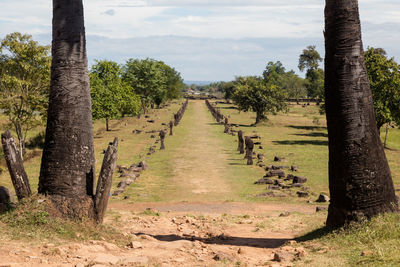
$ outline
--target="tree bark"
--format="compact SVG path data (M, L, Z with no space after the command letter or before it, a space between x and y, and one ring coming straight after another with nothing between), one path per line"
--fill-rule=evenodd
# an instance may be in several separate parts
M54 196L55 206L64 214L71 218L85 216L92 216L92 211L89 211L94 192L94 175L95 165L93 146L93 137L91 103L86 48L83 7L82 0L73 0L67 1L53 0L53 32L51 78L47 125L39 182L39 193Z
M106 131L109 131L109 120L110 119L106 118Z
M94 200L94 204L96 220L97 223L101 224L103 221L106 209L107 209L108 201L110 194L112 183L112 179L113 175L116 165L117 160L118 144L118 140L119 139L115 138L114 142L109 146L104 156L102 166L97 185L96 194Z
M28 178L24 168L22 159L10 131L9 130L1 135L1 139L4 155L14 188L18 199L22 199L31 195L31 190Z
M327 221L327 227L339 227L351 221L356 221L362 218L370 218L380 213L398 210L394 188L390 171L379 135L377 127L368 77L364 63L358 5L358 0L326 0L325 17L325 45L326 49L325 68L325 84L326 110L329 139L329 184L331 199Z

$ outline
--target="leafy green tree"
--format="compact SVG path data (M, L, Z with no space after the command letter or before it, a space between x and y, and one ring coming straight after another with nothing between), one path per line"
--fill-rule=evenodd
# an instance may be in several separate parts
M166 78L166 88L165 86L166 92L166 100L170 100L175 99L181 97L182 93L182 91L185 87L183 80L179 72L178 72L173 68L164 63L161 64L164 74Z
M274 114L287 108L287 102L286 104L287 94L283 90L276 85L265 81L262 77L251 76L249 77L238 77L235 82L235 88L233 96L233 100L240 110L245 111L252 111L256 112L256 120L255 124L267 119L267 114Z
M299 63L298 67L300 71L306 70L306 84L307 92L308 96L312 98L323 99L324 97L324 72L319 66L319 62L323 61L316 48L316 46L308 46L302 53L299 58Z
M136 114L139 110L139 97L134 92L130 85L125 82L123 82L121 77L122 71L120 67L116 62L104 60L102 61L97 61L91 70L90 76L93 119L99 119L104 118L106 121L106 130L109 131L109 119L117 118L125 114Z
M305 80L297 75L292 69L291 71L287 72L283 75L282 76L282 88L287 94L289 98L297 99L301 98L306 97L307 93L305 85Z
M373 100L377 123L378 131L384 124L393 122L400 123L400 67L393 58L388 59L386 56L386 52L381 48L374 48L370 47L364 54L365 61L369 78L370 85L373 96Z
M163 71L163 64L162 62L151 59L140 60L136 59L129 59L126 63L123 73L123 79L130 84L135 91L140 97L143 111L146 113L148 107L154 104L159 105L165 100L167 95L165 90L167 82L167 79Z
M32 36L15 32L5 36L0 45L0 109L2 109L16 132L21 152L21 157L25 152L25 144L28 131L37 126L43 124L48 104L48 96L50 84L50 68L51 60L49 46L42 46L32 39Z
M222 90L224 93L224 97L226 101L232 99L234 92L235 88L235 84L232 80L231 82L222 82L221 84Z

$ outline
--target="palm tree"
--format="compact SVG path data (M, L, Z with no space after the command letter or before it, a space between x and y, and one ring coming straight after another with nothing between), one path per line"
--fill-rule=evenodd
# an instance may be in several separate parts
M351 221L356 221L362 218L370 218L383 212L397 211L398 207L391 174L377 129L371 91L364 61L358 5L358 0L326 0L325 17L325 45L326 49L325 68L325 88L327 121L329 136L329 185L331 197L327 221L327 227L339 227Z
M81 217L93 217L94 171L94 158L92 124L91 104L85 35L83 5L81 0L53 0L53 31L52 54L51 82L45 144L43 154L39 182L39 193L51 196L54 204L63 216L74 218Z

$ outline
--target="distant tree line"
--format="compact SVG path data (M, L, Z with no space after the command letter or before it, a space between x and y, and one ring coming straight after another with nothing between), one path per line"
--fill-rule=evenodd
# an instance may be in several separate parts
M109 131L108 120L121 117L128 115L136 115L142 112L146 113L149 107L158 107L166 101L180 97L184 86L183 80L177 71L163 62L150 59L139 60L137 59L129 59L125 65L120 66L115 62L106 60L98 61L91 67L90 75L93 119L106 119L106 129Z
M25 153L26 141L29 131L45 122L48 105L50 82L50 67L51 63L50 46L44 46L33 40L32 36L15 32L5 36L0 42L0 111L7 116L8 128L13 128L16 133L22 157ZM125 65L120 65L115 62L106 60L97 61L91 68L90 77L93 119L105 119L107 131L109 129L108 120L125 116L136 115L142 112L146 112L149 107L159 106L166 101L180 97L182 91L185 87L180 73L163 62L151 59L140 60L136 59L129 59Z

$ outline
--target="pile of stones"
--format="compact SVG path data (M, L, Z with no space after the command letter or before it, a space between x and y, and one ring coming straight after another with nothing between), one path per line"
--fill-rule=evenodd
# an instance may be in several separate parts
M128 186L135 182L136 182L137 178L139 178L141 172L150 168L149 167L146 163L147 162L143 161L137 164L132 164L132 165L128 167L119 165L117 167L117 172L121 174L120 175L119 178L123 178L123 180L118 183L117 188L113 193L112 196L117 196L121 194L125 191Z
M234 125L229 124L229 118L222 114L219 108L212 105L211 102L210 103L208 99L205 100L206 105L210 111L215 120L220 124L223 124L224 126L224 133L226 133L234 136L235 135L234 132L237 132L231 127Z
M174 126L180 125L179 124L186 110L188 103L188 99L186 99L186 100L182 106L181 107L175 115L174 113Z
M310 197L309 188L305 186L308 179L305 177L293 174L299 170L299 168L293 165L289 167L289 166L272 165L265 168L267 172L263 178L255 182L255 184L260 184L267 185L266 189L271 190L287 190L296 189L296 195L299 197ZM278 162L284 159L281 157L275 156L273 161ZM263 161L264 157L262 154L258 154L259 163ZM292 173L286 174L286 170Z

